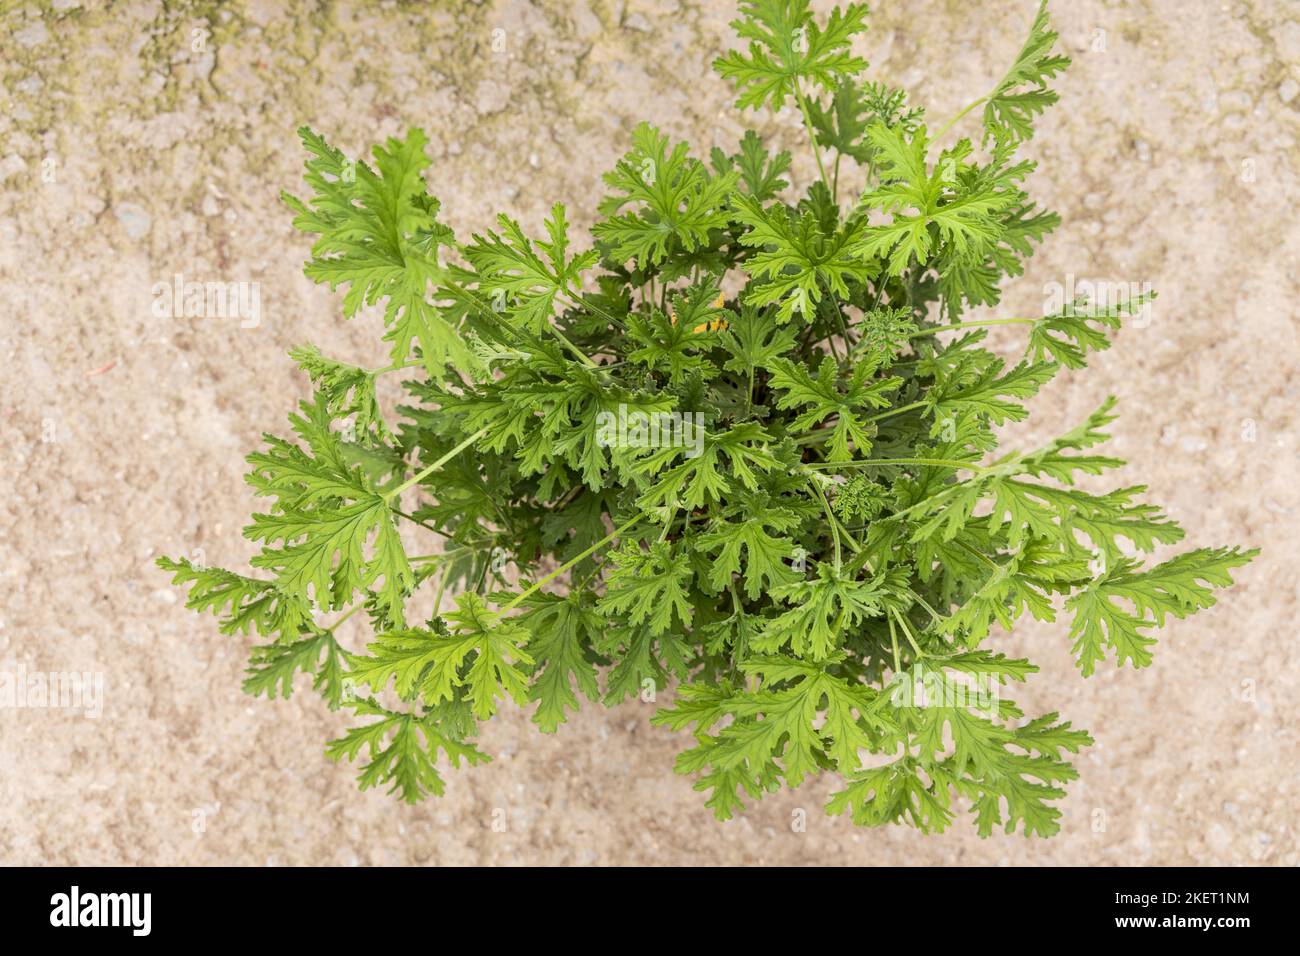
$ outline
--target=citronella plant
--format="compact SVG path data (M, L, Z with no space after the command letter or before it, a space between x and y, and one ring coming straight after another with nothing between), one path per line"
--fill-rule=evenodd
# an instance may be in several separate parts
M555 204L539 237L508 216L467 242L456 238L424 183L426 135L416 129L375 149L373 164L353 161L305 128L307 198L285 197L297 228L316 237L306 275L345 290L344 315L382 304L392 363L365 369L305 347L291 353L316 387L281 437L249 457L248 482L269 504L244 531L260 547L250 575L163 558L195 610L215 612L225 633L258 633L244 688L252 694L289 695L300 670L329 703L364 718L326 751L360 763L360 787L385 786L409 802L445 789L438 765L488 760L473 743L478 725L506 706L527 707L542 732L555 732L584 697L610 706L677 687L651 720L685 735L678 765L723 820L762 795L827 772L840 781L826 809L869 825L900 821L935 832L968 806L978 830L1054 834L1073 755L1091 739L1052 712L1028 719L1004 692L1037 668L995 650L997 635L1026 613L1048 622L1064 611L1079 670L1151 663L1155 629L1207 606L1251 552L1201 547L1152 564L1142 556L1184 535L1135 485L1095 493L1074 484L1123 464L1098 452L1115 400L1043 446L1001 450L994 430L1026 418L1024 403L1065 368L1079 369L1148 298L1104 305L1078 300L1045 317L962 320L971 307L988 307L1059 218L1032 203L1022 185L1035 164L1018 156L1040 114L1058 98L1047 83L1067 65L1042 7L1014 64L991 91L934 132L903 92L866 80L849 41L866 29L867 8L851 4L817 23L804 0L751 0L733 24L744 45L714 63L747 110L794 108L802 117L819 177L799 196L787 184L791 155L770 152L756 132L701 159L648 124L633 131L630 150L606 176L591 250L577 251L564 205ZM983 346L986 325L1024 324L1025 356L1010 366ZM383 375L405 385L409 401L386 419L376 393ZM345 648L337 625L360 611L374 636ZM866 190L846 196L840 174L855 166Z

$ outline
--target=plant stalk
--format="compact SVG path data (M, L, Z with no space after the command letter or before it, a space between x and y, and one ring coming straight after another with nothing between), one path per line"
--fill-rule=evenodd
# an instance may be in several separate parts
M421 481L426 477L439 469L466 448L487 434L488 428L484 427L467 438L433 463L420 471L414 476L394 489L385 493L383 497L386 502L391 501L399 497L402 492Z

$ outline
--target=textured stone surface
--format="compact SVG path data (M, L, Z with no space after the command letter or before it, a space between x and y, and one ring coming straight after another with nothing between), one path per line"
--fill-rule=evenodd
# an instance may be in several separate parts
M383 364L376 318L341 322L337 299L300 276L305 247L276 196L300 180L295 126L310 122L351 153L418 123L433 139L431 182L462 236L507 209L535 228L552 200L565 200L578 227L590 226L599 179L643 118L701 147L733 143L747 123L801 153L795 177L806 185L812 172L795 115L739 117L708 63L728 42L729 3L658 0L370 3L244 2L1 2L0 38L0 479L0 665L102 671L108 683L102 720L53 711L0 710L0 863L873 863L1296 864L1299 676L1296 645L1297 386L1300 7L1295 1L1072 0L1055 4L1063 42L1076 61L1031 153L1044 163L1032 187L1066 222L1008 293L1003 315L1039 309L1045 284L1074 276L1153 284L1161 293L1149 327L1128 329L1089 372L1058 378L1011 441L1029 443L1077 420L1109 392L1123 396L1115 449L1199 544L1255 544L1267 550L1217 608L1168 629L1151 670L1077 677L1062 624L1025 627L999 643L1044 665L1019 700L1030 712L1057 708L1100 741L1080 762L1057 840L978 839L963 821L942 838L900 829L864 831L820 815L829 781L773 796L731 824L716 823L672 765L679 740L648 724L645 704L585 712L555 736L543 738L517 710L492 723L482 738L495 763L450 775L447 797L412 808L354 788L351 772L322 758L321 743L346 723L306 691L274 704L239 693L245 647L183 609L152 558L199 549L209 562L242 565L251 551L238 532L250 509L241 460L308 389L284 352L304 340L363 363ZM935 0L881 1L863 47L876 77L905 85L939 119L990 87L1013 55L1032 13L1030 0L969 5ZM149 290L179 272L192 279L260 282L262 321L154 319ZM796 809L808 809L807 833L790 828ZM1018 338L1010 331L993 339L1012 354Z

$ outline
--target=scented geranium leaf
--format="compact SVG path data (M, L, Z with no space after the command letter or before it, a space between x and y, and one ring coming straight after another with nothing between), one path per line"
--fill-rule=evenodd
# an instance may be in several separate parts
M885 487L860 474L853 476L837 490L834 503L835 512L846 525L877 518L890 502L890 497Z
M875 150L882 184L863 197L863 206L891 215L890 223L867 227L853 247L854 254L870 259L885 258L890 275L901 275L913 261L925 265L936 250L936 239L962 260L981 261L1002 235L998 214L1011 200L987 185L964 183L952 172L965 152L945 153L934 170L929 169L927 135L923 126L909 137L903 128L877 123L869 128L867 136Z
M787 532L799 524L799 520L792 512L770 509L743 520L718 522L696 539L696 545L708 552L718 551L713 560L709 583L717 590L731 585L733 573L743 576L745 593L751 600L771 589L794 582L796 576L784 562L790 557L793 545L789 539L775 537L769 530L779 533Z
M781 177L788 172L791 164L791 154L787 151L781 151L774 156L770 155L758 134L752 130L747 129L740 143L740 152L730 157L715 147L711 155L712 163L716 171L721 174L736 168L740 174L740 182L748 194L762 203L774 198L790 184Z
M923 833L936 833L944 831L952 819L950 790L943 772L928 773L929 780L923 780L915 761L905 757L888 764L851 775L844 790L832 793L826 807L827 814L835 816L848 812L856 825L875 826L887 823L906 822Z
M414 700L422 689L422 678L448 656L446 646L438 640L447 636L443 630L409 629L384 633L369 645L365 654L348 656L349 671L356 683L370 686L376 693L384 691L391 681L398 696L404 700ZM441 699L430 697L431 702Z
M742 758L724 769L712 765L712 758L718 752L719 742L718 738L704 736L698 745L680 754L675 766L676 773L687 775L698 774L698 778L693 787L695 791L712 793L705 803L719 821L730 820L745 807L741 792L754 800L780 788L783 772L776 762L770 759L752 765Z
M391 520L386 503L378 495L349 504L255 515L244 533L252 540L266 543L263 551L252 559L253 566L275 571L278 586L304 600L313 597L320 604L336 609L345 607L366 583L365 541L376 528ZM282 541L282 547L271 546Z
M564 467L579 475L592 491L604 490L611 459L630 449L644 448L646 442L632 433L640 422L646 432L651 416L671 411L674 403L670 397L660 397L614 384L599 371L561 358L556 354L536 354L501 376L455 393L441 393L438 400L443 409L462 416L468 432L484 432L478 447L494 453L514 453L524 474L556 477ZM682 432L692 426L686 440L694 439L696 420L681 418Z
M1157 641L1145 632L1163 626L1167 615L1181 618L1216 603L1212 588L1232 585L1231 571L1248 563L1259 552L1232 548L1192 550L1144 571L1136 561L1120 558L1104 575L1070 597L1065 606L1074 614L1071 632L1076 660L1084 676L1090 676L1109 650L1114 652L1118 667L1130 660L1136 669L1150 665L1152 658L1149 648Z
M888 127L898 127L909 137L919 128L924 112L921 108L907 108L907 92L876 82L861 83L846 77L839 81L828 109L815 100L809 102L809 115L820 145L830 147L864 165L874 164L877 149L865 135L870 126L880 122Z
M673 546L661 542L644 549L635 544L628 544L611 553L612 568L608 574L606 592L597 606L600 611L625 615L631 624L646 624L651 635L659 635L668 631L675 617L683 626L690 623L692 610L686 595L692 575L686 555L675 553Z
M326 700L331 710L338 709L344 698L344 685L343 652L331 633L322 631L296 641L264 645L253 649L242 690L251 695L289 698L292 693L294 676L300 671L314 675L313 686Z
M710 379L716 374L712 363L707 363L702 353L714 345L707 333L724 323L718 288L713 283L702 283L673 296L671 312L667 315L652 306L648 316L637 312L630 313L626 320L627 336L638 347L628 353L628 360L665 372L671 381L681 380L689 371Z
M907 773L919 769L929 783L924 792L935 807L948 807L954 791L972 800L978 833L985 836L1003 822L1002 805L1007 807L1005 830L1009 833L1019 828L1027 835L1051 836L1059 827L1060 811L1049 803L1066 795L1057 784L1077 778L1077 773L1063 757L1093 742L1087 733L1060 722L1057 714L1048 714L1019 727L1006 723L1004 719L1023 716L1011 701L997 699L987 714L969 704L970 691L933 671L926 672L926 687L934 687L933 700L943 696L944 703L915 706L906 701L893 710L910 738L906 757L888 766L860 773L845 793L832 796L832 813L851 807L865 821L926 806L929 801L924 796L919 804L908 799ZM910 821L921 827L919 817Z
M473 361L456 324L427 301L428 289L444 277L437 250L454 242L452 231L438 221L439 202L428 195L422 172L430 164L424 149L429 141L421 129L411 129L405 141L392 138L374 150L375 169L362 162L352 162L306 126L298 131L308 154L306 181L314 194L305 202L284 192L281 199L295 211L294 228L318 236L305 272L313 281L350 286L344 300L345 315L352 317L363 306L386 300L385 315L395 363L405 362L416 344L431 375L439 377L446 363L461 365Z
M828 293L840 298L848 298L847 280L864 280L868 274L854 252L859 240L859 225L847 225L828 234L810 211L797 216L785 206L775 206L765 209L760 201L750 196L738 195L734 199L733 217L750 228L740 239L745 246L760 250L745 260L744 267L757 281L746 296L746 302L757 307L778 303L777 321L788 322L797 311L806 322L813 317L815 305Z
M1059 35L1050 28L1047 0L1041 0L1030 33L1011 68L985 100L983 119L987 137L993 139L1028 140L1033 134L1033 122L1050 106L1057 102L1059 96L1047 87L1047 82L1068 67L1071 61L1069 57L1051 52Z
M899 378L875 379L876 365L866 360L857 363L842 389L839 382L839 365L831 356L825 356L814 378L806 367L786 359L775 359L767 366L772 372L771 385L783 393L777 403L778 409L807 408L789 424L792 431L809 431L831 418L836 419L827 446L829 462L845 462L853 457L850 442L856 452L864 455L870 451L872 434L864 411L889 407L889 395L903 383Z
M986 164L971 159L969 141L963 140L952 150L946 151L940 160L952 174L946 177L951 182L953 194L978 194L990 196L996 238L986 245L970 248L945 245L932 264L938 275L938 287L948 318L955 321L967 306L995 306L1001 299L1001 284L1006 277L1018 277L1024 273L1023 261L1033 254L1034 246L1061 222L1056 214L1038 209L1023 188L1023 182L1036 167L1036 163L1015 159L1015 142L1008 140L996 141Z
M255 579L222 569L197 566L189 560L160 557L156 562L159 567L173 574L172 584L190 586L186 607L201 613L210 612L220 618L220 633L248 633L252 629L262 636L280 634L293 637L310 621L311 605L302 598L280 590L274 582Z
M832 761L840 773L853 773L862 763L858 752L877 750L881 732L891 736L897 731L882 705L887 703L874 689L832 673L828 668L840 663L842 657L833 657L824 663L815 664L804 661L774 656L756 656L741 666L746 674L759 675L766 685L779 685L789 688L777 694L796 694L810 703L814 713L824 714L824 718L817 732L824 755ZM731 707L734 712L743 713L750 707L741 697L739 705Z
M1020 515L1020 522L1010 539L1017 547L1027 533L1035 529L1047 537L1058 537L1063 541L1071 539L1057 527L1057 518L1064 517L1067 524L1080 505L1089 504L1088 515L1108 514L1110 521L1153 521L1156 526L1151 540L1170 542L1179 539L1176 527L1167 525L1153 510L1125 513L1127 505L1117 499L1078 494L1016 479L1020 475L1045 476L1072 485L1078 472L1097 475L1124 462L1100 455L1074 455L1066 452L1085 450L1109 439L1101 430L1114 420L1112 400L1108 400L1082 424L1035 451L1007 457L994 465L975 469L976 476L954 484L945 482L935 486L931 495L916 501L906 509L916 526L912 541L928 541L938 534L947 542L966 529L976 504L985 496L1001 496L1004 507L990 519L994 528L1001 526L1003 514ZM1102 534L1102 526L1094 525L1104 543L1112 536ZM940 457L953 457L954 452L939 450ZM1043 488L1048 500L1038 499ZM941 469L930 474L944 474Z
M1014 465L1016 470L1034 476L1047 476L1066 484L1073 484L1077 473L1098 475L1124 464L1122 460L1106 456L1090 454L1066 454L1091 448L1108 440L1110 436L1101 430L1117 419L1112 412L1117 401L1112 395L1080 425L1035 451L1019 456Z
M631 312L626 321L627 335L632 342L639 343L639 347L628 353L628 360L666 373L670 380L679 380L688 372L699 372L706 367L704 358L700 353L708 345L692 327L677 322L675 316L667 315L652 306L649 315Z
M768 619L754 643L755 649L765 653L776 653L788 646L796 655L816 661L828 658L843 641L844 636L862 620L882 614L885 595L881 580L858 581L828 562L819 562L813 579L781 586L773 590L773 596L791 608L778 616Z
M1181 540L1184 534L1180 526L1166 517L1158 506L1136 503L1133 498L1146 491L1145 485L1121 488L1103 495L1096 495L1013 479L996 482L989 527L996 528L1005 523L1010 526L1009 539L1013 546L1018 546L1026 533L1033 533L1067 544L1077 532L1085 535L1105 558L1111 561L1123 555L1122 538L1140 551L1151 552L1160 544L1171 544Z
M1029 413L1016 399L1032 398L1043 385L1054 377L1060 367L1052 363L1022 364L1003 374L1003 363L995 360L973 378L962 377L940 378L926 397L927 414L935 420L932 435L940 435L944 419L951 419L967 412L985 415L994 423L1000 425L1008 421L1023 421Z
M884 368L890 367L900 352L908 348L911 340L918 330L911 308L900 307L889 309L878 308L865 313L858 325L861 336L859 348L868 360Z
M986 838L998 825L1003 824L1002 805L1008 806L1004 831L1013 834L1019 827L1025 836L1051 837L1059 832L1061 811L1048 802L1062 799L1066 792L1056 784L1077 778L1077 772L1066 762L1019 754L1009 757L1001 772L974 781L959 781L958 786L973 799L972 811L975 815L977 833Z
M790 787L798 787L808 775L818 772L821 740L813 724L817 714L815 695L798 688L778 692L761 691L740 696L730 707L736 719L718 735L716 746L710 754L710 764L722 770L756 766L774 760L779 764L783 778Z
M716 332L727 327L732 313L722 307L725 300L715 281L709 280L691 286L684 290L671 296L670 318L673 323L697 336L710 332ZM713 377L713 369L711 364L700 377L709 378ZM705 344L712 345L711 341L704 339Z
M967 646L973 648L986 638L995 622L1010 632L1016 619L1026 612L1041 621L1055 621L1055 613L1050 594L1041 581L1022 570L1022 565L1032 559L1032 550L1028 545L1022 553L1013 555L1000 563L985 556L987 565L992 569L983 582L974 588L963 604L937 624L937 630L942 633L963 637Z
M451 630L410 629L382 634L367 648L367 654L349 656L350 671L355 680L380 692L392 679L397 694L406 700L419 696L430 706L455 699L459 688L463 688L474 715L484 720L497 710L497 698L510 697L522 706L527 701L528 679L522 668L535 662L524 648L528 641L528 632L512 619L503 620L487 608L480 595L470 591L457 597L457 609L447 615Z
M252 470L246 478L259 494L276 498L276 510L255 516L243 533L252 540L264 542L263 551L252 559L253 566L275 571L278 589L301 601L314 600L321 608L344 609L358 590L371 589L390 624L403 624L403 602L415 580L399 536L388 498L374 489L360 469L349 464L330 422L323 398L313 404L303 403L301 416L291 416L291 423L306 447L267 435L268 451L247 456ZM367 557L366 543L374 538Z
M1167 614L1180 619L1196 611L1214 606L1217 602L1212 589L1232 586L1231 571L1247 564L1258 554L1258 550L1244 551L1237 548L1204 548L1186 552L1144 571L1117 568L1095 587L1104 588L1107 595L1129 600L1138 612L1150 618L1157 627L1164 627Z
M360 698L353 705L358 715L379 718L371 723L350 730L341 738L331 741L326 748L326 754L333 760L347 759L354 762L364 750L368 759L358 778L361 791L376 786L390 785L388 792L397 794L408 803L416 803L429 794L442 797L446 786L436 767L440 750L453 767L459 767L463 759L471 766L487 762L490 758L471 745L453 735L432 715L419 716L388 710L369 698Z
M501 306L502 312L535 335L547 328L553 315L557 296L570 294L582 284L582 272L594 265L598 254L592 250L574 257L569 256L568 226L563 204L555 203L545 224L550 241L533 241L526 236L518 222L503 214L497 218L501 234L489 230L484 237L475 235L473 244L465 248L464 253L475 269L479 291Z
M1073 729L1070 722L1059 722L1060 718L1058 713L1053 712L1034 719L1015 730L1015 745L1027 752L1048 757L1054 760L1061 759L1063 750L1076 755L1082 747L1092 745L1093 740L1087 731Z
M911 542L916 543L936 538L950 542L970 524L975 507L983 500L992 499L988 517L978 519L990 532L1005 535L1008 544L1016 549L1033 536L1069 548L1080 532L1090 540L1094 549L1109 561L1125 555L1121 540L1142 551L1151 551L1159 544L1172 544L1184 537L1181 527L1163 515L1158 507L1134 502L1134 498L1146 489L1142 486L1118 489L1101 496L1027 481L990 470L949 486L915 506L909 517L915 522Z
M777 467L778 461L768 447L771 438L757 424L749 422L720 433L705 434L699 454L687 454L696 450L671 447L659 450L637 463L636 471L653 478L653 485L637 499L642 509L698 508L709 502L721 501L735 482L752 491L758 489L758 475ZM665 466L684 455L687 460L665 470ZM729 468L729 474L721 470L724 466Z
M327 358L313 345L289 350L289 356L310 376L313 385L324 400L329 413L333 419L352 418L352 432L359 438L365 439L373 429L381 441L391 441L393 437L384 420L379 408L375 387L376 372Z
M611 257L619 261L633 260L639 268L661 264L675 249L689 253L707 244L710 231L728 226L727 200L735 189L740 174L731 170L712 176L701 161L688 156L688 145L680 142L669 150L669 139L656 128L643 122L633 133L633 150L617 163L614 170L603 178L614 191L600 203L600 213L606 217L592 228L596 237L609 245ZM633 211L621 212L631 204Z
M561 596L537 592L522 602L523 613L512 619L529 632L528 649L536 661L529 697L539 704L532 718L544 733L554 733L567 718L566 711L577 711L580 704L574 688L595 703L601 698L591 645L604 625L604 619L586 602L582 592Z
M508 696L522 706L527 700L527 679L520 666L534 664L534 659L523 648L529 636L525 629L509 619L503 620L493 613L475 593L467 592L457 597L457 610L447 614L452 633L446 644L448 655L441 668L425 682L426 694L434 704L440 699L451 699L450 685L462 683L468 688L467 695L475 716L482 720L496 711L496 698ZM459 681L451 675L452 667L458 668L472 650L475 655Z
M957 773L971 772L980 776L1005 773L1008 754L1005 746L1014 739L1013 731L995 721L977 715L968 708L930 705L915 709L919 724L914 740L922 766L932 765L939 754L952 751L944 762ZM951 685L950 697L965 693L965 685Z
M1111 347L1108 332L1121 328L1122 317L1136 315L1156 298L1154 293L1144 293L1120 303L1095 308L1082 301L1065 306L1060 312L1037 321L1031 330L1028 347L1035 362L1048 357L1066 367L1076 369L1085 367L1087 351L1103 351Z
M1059 831L1060 810L1048 803L1065 797L1065 791L1058 785L1078 778L1077 772L1061 755L1062 750L1074 753L1094 742L1086 732L1071 729L1070 722L1058 723L1059 716L1052 712L1015 729L997 773L955 780L956 788L973 800L972 811L975 815L977 830L981 836L988 836L996 826L1003 825L1002 805L1006 804L1005 832L1012 833L1019 827L1026 836L1050 837Z
M824 26L815 23L808 0L741 0L742 17L731 23L739 37L749 42L747 51L731 51L714 62L714 68L719 74L735 83L739 95L737 106L741 109L758 109L767 104L775 111L783 107L788 97L802 98L801 81L833 91L840 78L859 72L867 66L866 61L849 53L852 35L865 31L868 9L865 4L853 4L833 10Z
M743 657L751 646L762 620L757 614L747 612L739 600L733 600L730 614L722 615L707 621L697 614L694 633L702 643L706 652L711 655L721 655L729 652ZM697 585L700 583L697 575Z
M1038 672L1039 668L1027 660L1009 658L1003 654L984 650L982 651L964 651L941 657L932 658L932 663L936 666L979 677L994 678L1001 684L1010 679L1021 683L1031 674Z
M752 383L754 372L767 366L776 359L787 355L794 347L796 331L792 326L778 324L773 311L769 309L760 310L748 305L743 305L739 316L731 317L727 328L720 333L718 341L729 354L723 365L723 369L748 377Z
M961 317L968 306L992 306L1001 302L1001 285L1005 277L1023 275L1022 260L1032 254L1033 248L1029 240L1040 241L1047 232L1060 224L1055 214L1045 213L1031 215L1023 206L1011 206L996 213L998 239L979 253L967 254L946 248L933 265L941 274L938 285L948 316L955 320Z
M819 145L831 148L862 163L869 162L873 153L872 146L862 143L867 129L876 119L868 107L864 93L864 87L851 78L845 76L837 84L829 105L826 109L816 100L809 102L809 116L813 127L816 132Z
M299 402L300 414L288 417L300 444L270 435L263 435L268 451L251 453L246 459L253 467L245 479L260 496L274 498L277 509L307 508L325 503L369 498L373 493L361 470L350 465L345 456L339 435L331 429L331 419L324 396L317 395L314 402Z
M607 706L614 706L626 699L636 699L649 690L665 690L671 679L685 680L690 672L690 650L679 629L669 627L656 635L654 622L628 626L613 624L600 641L600 652L615 662L606 679L606 689L603 701Z
M677 688L675 700L672 707L659 708L650 720L653 726L666 726L675 731L681 731L693 725L697 733L704 734L728 717L737 692L730 684L717 685L707 684L687 684Z

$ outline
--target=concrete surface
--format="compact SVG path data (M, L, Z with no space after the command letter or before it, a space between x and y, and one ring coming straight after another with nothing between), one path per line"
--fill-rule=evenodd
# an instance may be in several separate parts
M300 182L295 126L309 122L352 153L419 123L432 137L432 185L461 236L508 209L533 228L557 198L583 230L591 224L599 181L641 118L706 147L733 144L747 123L799 152L798 182L813 174L795 115L739 117L708 63L729 41L730 4L721 0L446 2L0 2L0 477L0 663L9 670L102 672L106 683L100 719L57 710L0 710L0 863L383 864L414 863L1296 864L1297 860L1297 541L1296 305L1299 287L1300 4L1294 1L1057 0L1055 17L1074 65L1031 153L1043 162L1032 189L1066 221L1008 293L1004 315L1039 308L1045 285L1070 275L1152 283L1161 293L1149 327L1128 329L1088 372L1058 378L1010 440L1032 442L1076 421L1110 391L1123 397L1114 449L1199 544L1245 544L1266 549L1217 608L1167 629L1152 668L1080 679L1070 664L1065 625L1026 627L1000 641L1044 666L1018 700L1030 711L1056 709L1095 734L1054 841L977 837L962 817L947 836L923 837L906 828L864 831L821 815L829 781L771 797L739 820L719 825L671 765L682 740L648 724L649 705L588 710L554 737L542 737L517 710L493 722L482 738L495 763L450 775L447 797L412 808L354 788L353 772L322 757L322 743L348 722L303 690L287 702L248 699L238 690L246 647L183 608L152 559L199 550L212 563L241 566L251 552L239 532L251 508L241 460L308 389L284 351L307 340L338 356L382 365L377 318L342 322L338 299L300 276L306 247L276 195ZM879 0L864 47L875 77L904 85L940 121L992 86L1012 57L1032 15L1032 1ZM154 319L150 288L180 272L190 279L259 282L263 320L253 329L227 319ZM1021 342L1010 330L995 340L1012 353ZM806 833L790 827L798 809L809 810Z

